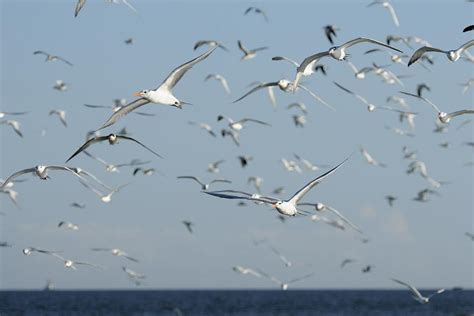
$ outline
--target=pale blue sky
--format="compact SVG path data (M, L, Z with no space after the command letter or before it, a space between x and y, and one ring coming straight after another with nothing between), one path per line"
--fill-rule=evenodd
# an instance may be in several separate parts
M433 134L435 114L428 105L406 98L413 111L417 112L415 138L396 135L384 126L407 128L395 114L383 111L368 113L362 104L333 85L334 80L380 105L399 90L414 91L417 83L427 82L433 90L426 95L446 111L472 107L472 93L461 94L461 83L472 77L472 64L462 61L453 63L440 54L430 72L417 65L389 67L395 74L412 76L404 79L405 88L383 84L378 76L356 81L347 65L332 59L322 60L329 70L327 78L317 74L304 79L306 85L338 109L333 113L301 92L294 95L276 91L278 109L272 109L265 92L259 92L238 103L230 103L247 91L249 82L294 78L294 70L289 64L270 61L272 56L283 55L298 60L331 47L321 28L329 23L341 27L336 44L361 36L385 41L386 35L418 35L440 48L455 48L473 37L460 31L474 20L472 5L464 1L393 1L401 26L396 29L387 11L380 7L365 8L369 1L263 1L259 2L149 1L130 0L139 12L138 16L122 5L89 0L77 18L73 17L75 1L0 1L1 20L1 111L32 111L19 118L25 138L21 139L6 126L1 126L1 177L38 164L61 164L83 142L86 131L98 128L109 116L109 111L84 108L83 104L110 104L114 97L132 99L132 92L156 87L173 68L205 51L192 49L196 40L218 39L232 51L218 50L186 74L174 91L178 98L195 104L180 110L160 105L148 105L142 108L156 117L127 116L106 131L116 131L125 125L134 136L166 157L160 160L133 144L123 142L116 146L97 145L89 151L112 163L123 163L135 158L147 160L165 175L133 177L129 168L113 175L83 154L69 164L87 169L112 187L131 182L106 205L69 175L51 172L52 179L41 183L36 177L15 185L22 210L17 210L3 194L0 199L2 213L0 239L13 243L16 248L0 249L0 288L40 288L49 277L60 288L134 288L120 269L123 264L148 276L145 288L273 288L267 280L238 275L230 269L235 265L258 268L285 280L314 271L314 277L293 286L308 288L400 288L387 279L394 276L422 287L473 286L473 244L463 233L473 230L473 169L462 164L473 160L472 148L461 144L472 140L473 124L456 131L463 118L454 119L447 134ZM238 207L235 202L204 196L196 184L175 179L180 175L194 175L208 181L215 176L205 171L209 162L225 158L220 174L234 183L215 187L253 191L246 183L248 176L264 177L263 190L269 195L274 188L284 185L286 198L322 172L287 173L279 161L296 153L313 162L334 165L356 150L350 160L305 197L306 202L320 201L337 208L362 228L370 242L364 245L350 229L343 232L322 223L311 222L307 217L291 218L283 225L269 207L253 205ZM187 123L191 120L210 123L218 132L224 125L215 121L219 113L235 118L251 117L272 123L272 127L250 126L241 133L242 146L238 149L229 139L215 138ZM411 199L428 184L420 176L404 174L409 161L401 159L403 145L416 150L434 179L449 181L429 203L418 203ZM83 266L76 271L66 270L56 258L39 255L23 256L21 248L29 246L63 250L67 257L107 266L103 273ZM371 45L352 47L350 60L359 67L391 63L385 54L362 55ZM303 101L309 110L307 127L295 129L290 117L298 111L285 109L288 103ZM88 250L93 247L118 247L141 260L139 264ZM295 264L286 269L265 244L255 248L251 238L266 238ZM241 40L248 48L270 46L253 59L241 62L236 40ZM228 79L232 94L228 97L216 82L202 82L208 73L220 73ZM42 57L31 54L36 50L44 50L72 61L74 68L59 62L44 63ZM356 148L363 144L375 158L387 164L388 168L372 167L365 162ZM56 107L67 111L68 129L47 113ZM242 15L251 4L267 11L269 24L258 15ZM55 226L63 219L80 225L79 232L64 231ZM236 157L242 154L254 155L254 162L242 170ZM58 78L70 84L68 92L59 92L51 88ZM195 223L195 235L189 235L180 221L187 219ZM390 209L383 197L389 193L400 197ZM358 261L340 271L339 263L348 256ZM376 267L373 273L363 275L359 270L368 263ZM87 203L84 210L68 207L72 201ZM437 145L445 140L452 144L447 151ZM131 36L136 42L129 47L122 42ZM393 45L411 54L406 46L397 42Z

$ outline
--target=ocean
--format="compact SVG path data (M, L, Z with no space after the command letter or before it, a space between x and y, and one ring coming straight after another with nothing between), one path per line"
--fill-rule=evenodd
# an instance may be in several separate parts
M294 316L325 315L337 316L348 315L424 315L428 316L447 315L474 315L474 290L466 290L448 291L433 298L429 304L422 305L412 299L409 292L405 290L290 290L286 291L276 290L162 290L150 291L146 290L122 291L65 291L61 290L45 291L0 291L0 316L19 315L23 316L36 315L60 316L91 315L124 315L131 316L166 315L185 316L189 315L210 316L242 316L247 315L251 316L290 315ZM421 293L431 293L427 290Z

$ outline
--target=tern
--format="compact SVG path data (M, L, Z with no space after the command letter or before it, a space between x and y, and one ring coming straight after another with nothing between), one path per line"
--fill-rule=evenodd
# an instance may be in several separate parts
M337 210L334 208L330 206L320 203L299 203L298 206L312 206L314 207L316 211L320 212L329 211L333 213L350 226L357 232L362 234L362 230L354 224Z
M354 73L354 76L358 79L362 80L366 78L366 74L372 71L374 71L374 68L372 67L366 67L362 68L359 70L354 64L347 60L346 61L347 63Z
M279 212L280 214L288 216L296 216L296 215L304 212L298 210L297 207L298 202L314 187L319 184L322 180L334 172L348 160L346 158L345 160L330 170L311 181L295 193L290 199L286 200L281 200L269 197L256 197L251 194L239 191L228 190L209 192L203 192L209 195L221 198L230 199L241 199L264 203L269 204ZM238 193L242 195L232 195L226 193Z
M73 64L65 59L61 57L54 55L52 55L46 52L42 51L36 51L32 54L36 55L40 54L41 55L45 55L46 57L45 62L52 61L58 61L58 60L63 62L70 66L73 66Z
M79 226L70 222L62 221L58 223L58 227L60 228L63 227L70 230L77 231L79 230Z
M189 70L196 64L207 58L216 48L215 47L201 55L179 66L172 71L159 87L154 90L142 90L135 93L135 96L139 96L140 98L124 106L113 114L98 130L108 127L116 123L119 119L137 108L149 103L155 103L173 106L181 109L183 105L188 103L179 100L172 94L172 90L175 86L185 74Z
M214 79L220 82L222 85L227 94L230 94L231 92L227 81L222 75L216 74L210 74L205 77L204 81L206 81L210 79Z
M126 267L122 267L122 269L127 275L130 280L134 282L137 286L140 285L142 280L146 279L146 275L137 272L131 269Z
M393 21L396 26L398 27L400 26L398 18L394 9L390 2L386 0L375 0L375 1L371 3L368 5L366 6L368 7L379 4L380 5L384 6L382 7L388 9L391 15Z
M316 171L320 169L320 167L303 158L296 154L294 154L294 157L304 165L306 169L313 171ZM321 165L321 167L325 168L330 166L325 165Z
M261 186L264 180L263 179L263 178L256 176L252 176L248 178L247 183L249 184L253 183L255 188L260 195L261 192Z
M356 261L355 259L354 259L349 258L345 259L341 262L340 267L341 269L345 267L345 265L350 264L348 263L352 263Z
M474 40L470 40L456 49L447 51L432 47L426 46L424 46L416 50L411 57L408 63L408 67L409 66L417 61L427 52L438 52L446 54L449 60L454 62L461 58L461 55L470 47L474 45Z
M462 115L467 114L474 114L474 110L470 109L461 110L449 113L441 111L437 106L428 99L411 93L401 91L399 92L422 100L426 102L431 105L433 109L437 112L438 116L438 120L442 123L446 124L450 122L452 118Z
M288 109L296 107L296 108L300 109L303 114L307 114L308 113L307 108L305 104L301 102L295 102L288 105L287 108Z
M392 52L376 48L377 49L372 49L365 52L364 54L370 54L376 52L383 52L387 53L390 57L391 61L394 63L398 63L406 66L407 65L403 60L402 58L407 58L410 56L406 55L400 55L392 53Z
M386 197L385 195L385 198L387 201L390 207L393 207L395 200L397 200L397 197L391 195L387 195Z
M120 4L120 3L124 4L133 11L133 12L138 14L138 11L127 1L129 0L106 0L106 2L116 4Z
M233 130L222 129L221 132L222 137L230 136L236 146L240 146L239 136L238 132L237 132Z
M33 247L29 247L22 249L23 254L27 256L31 255L34 252L36 252L44 254L54 255L61 252L62 251L53 251L41 249Z
M367 105L367 110L370 112L376 111L374 110L379 109L387 110L400 113L410 113L415 114L417 113L408 112L400 110L397 109L389 106L377 106L369 102L368 100L352 91L344 87L336 82L333 82L335 85L344 91L354 96L359 100L365 104Z
M82 9L86 2L86 0L78 0L76 4L75 11L75 17L77 17L81 9Z
M370 165L382 167L387 167L387 165L383 163L381 163L374 159L368 152L365 148L361 147L360 146L360 151L362 155L365 159Z
M11 126L14 131L18 136L23 137L23 135L20 129L20 124L18 121L14 120L2 120L1 119L0 124L3 124Z
M323 57L330 56L335 59L340 61L348 59L347 58L348 55L345 50L357 44L364 43L366 42L386 47L402 53L402 51L396 48L379 41L367 38L360 37L349 41L339 46L330 48L328 51L317 53L306 58L302 61L297 69L295 80L293 82L293 86L298 86L301 76L306 73L306 75L310 74L316 63Z
M429 195L433 194L434 195L439 195L439 193L437 191L427 188L418 192L417 195L413 200L420 202L425 202L429 201Z
M273 276L271 276L264 272L259 270L257 270L261 275L280 286L282 290L287 290L290 284L306 279L314 275L314 273L312 273L293 279L289 281L285 282L280 281L280 280Z
M208 189L211 184L220 182L221 183L232 183L231 181L224 179L215 179L208 183L204 183L197 178L198 177L190 176L178 176L177 179L190 179L195 181L201 185L201 189L204 191L208 190Z
M266 14L262 9L255 7L250 7L245 10L244 15L246 15L251 12L254 12L256 14L261 14L267 23L268 22L269 22L268 18Z
M219 165L225 162L225 160L217 160L219 161L212 162L208 164L208 166L207 171L211 173L218 173L220 172Z
M214 40L201 40L197 42L196 42L193 49L195 50L202 46L206 45L212 47L218 47L226 51L228 51L228 50L225 46L218 42Z
M111 200L113 195L118 192L122 189L128 185L128 183L120 186L116 188L111 190L109 193L105 194L98 190L94 187L83 181L80 181L80 183L98 195L100 199L103 203L109 203Z
M53 115L57 115L59 118L61 122L64 126L65 127L67 127L66 115L66 111L62 110L54 109L49 112L49 116Z
M140 167L134 168L133 175L136 176L138 172L142 172L145 176L149 176L153 174L156 170L153 168L149 168L145 169Z
M393 95L395 96L389 96L386 100L387 103L394 103L398 104L402 107L408 109L409 107L405 99L399 96Z
M298 173L301 173L302 171L298 164L294 161L292 160L288 160L284 158L282 158L281 161L284 167L287 171L292 172L294 171Z
M256 57L258 51L265 50L269 48L267 47L261 47L253 49L246 49L240 40L238 42L238 46L240 50L244 53L244 56L242 56L241 60L248 60L253 58Z
M53 88L54 89L62 92L67 90L68 89L68 85L64 82L61 80L56 80L54 85Z
M277 81L265 83L263 82L257 85L241 97L233 102L234 103L238 102L246 97L251 94L261 89L271 87L277 86L281 91L287 92L291 92L297 90L291 81L284 79L282 79ZM327 107L334 111L335 109L330 105L306 87L298 83L298 88L302 89L308 93L314 98Z
M122 250L117 248L91 248L92 251L97 251L101 252L103 251L111 253L113 256L122 257L134 262L140 262L137 259L130 256L129 255L129 254Z
M261 275L257 272L252 269L248 268L245 268L241 266L233 266L232 269L234 271L241 274L246 275L252 275L256 277L261 277Z
M466 83L459 84L462 86L463 86L462 94L465 94L471 87L472 86L474 85L474 78L469 79ZM0 116L1 118L1 114Z
M11 189L2 189L4 190L0 190L0 194L1 193L7 194L14 205L19 209L21 209L21 208L18 203L18 192L15 191Z
M134 142L138 144L154 154L155 155L161 158L162 158L159 154L149 148L137 140L131 137L122 135L117 135L112 133L106 136L96 136L88 140L75 152L66 160L66 163L93 144L101 142L107 140L111 146L117 143L119 139L129 140Z
M391 280L402 285L406 287L410 290L412 298L422 304L427 304L431 298L432 297L445 291L445 289L440 289L435 292L427 297L422 296L420 292L413 286L405 282L395 279Z
M212 128L209 124L205 123L199 123L192 121L187 122L191 125L196 125L200 128L203 129L208 132L211 136L216 137L216 135L212 129Z
M8 184L9 183L17 177L18 177L24 174L31 173L35 174L36 175L42 180L46 180L50 178L48 174L49 169L50 170L58 170L67 171L72 173L81 179L85 179L82 176L75 172L72 168L64 166L58 166L52 165L48 166L42 165L37 165L37 166L30 168L24 169L16 172L11 175L4 181L0 187L0 190L3 190Z
M183 226L184 224L185 226L188 231L188 232L192 234L193 233L193 229L192 228L194 225L194 223L186 220L183 220L182 222Z
M217 121L222 121L220 120L226 119L228 122L228 126L233 130L238 132L243 129L244 125L246 122L250 122L257 123L262 125L271 126L271 125L265 122L258 120L250 118L244 118L237 121L233 121L231 118L223 116L224 115L220 115L217 117Z
M57 258L63 261L65 267L73 270L77 270L76 264L77 265L81 265L90 266L99 269L103 270L104 268L101 266L87 262L83 261L74 261L70 259L67 259L55 253L52 254L52 255Z
M386 38L386 42L389 46L391 42L398 42L400 41L404 43L408 48L412 49L414 48L410 45L408 39L404 37L393 35L388 35Z
M332 36L337 37L337 36L336 32L340 30L341 29L333 25L327 25L323 27L324 32L326 37L331 44L334 44Z

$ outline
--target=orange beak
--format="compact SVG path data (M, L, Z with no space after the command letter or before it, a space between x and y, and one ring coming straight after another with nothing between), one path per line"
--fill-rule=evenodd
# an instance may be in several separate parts
M141 96L141 92L139 91L134 93L133 94L133 95L138 97Z
M276 204L272 204L271 206L272 208L276 208Z

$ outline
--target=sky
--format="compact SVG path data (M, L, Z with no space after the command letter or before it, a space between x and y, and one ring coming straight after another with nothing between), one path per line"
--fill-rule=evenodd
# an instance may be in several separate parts
M108 173L102 165L81 153L67 165L86 169L112 187L128 184L106 204L69 174L52 171L48 182L29 175L15 185L21 209L16 208L4 193L0 197L0 240L14 244L13 248L0 248L0 289L41 289L49 278L58 289L136 289L121 270L122 265L148 276L141 289L253 289L276 288L269 280L232 272L233 265L259 269L286 281L313 272L313 277L294 284L292 288L401 288L389 278L402 279L422 288L463 286L472 289L474 280L473 243L464 233L473 231L473 168L464 164L473 161L473 148L463 143L473 140L473 122L457 129L468 117L454 118L446 133L433 133L436 115L429 105L406 96L411 111L417 112L415 137L400 136L385 127L408 128L395 113L381 110L369 113L361 102L333 85L333 80L363 96L376 105L386 105L386 98L401 90L415 92L417 83L427 83L432 89L424 95L448 112L472 107L473 91L463 94L461 84L473 77L472 64L462 60L452 63L443 54L433 54L436 63L427 70L417 64L407 67L396 63L386 68L403 77L403 86L386 84L372 74L358 81L346 63L329 58L320 61L327 67L328 76L317 73L301 81L337 109L331 112L302 91L290 95L276 89L277 107L273 109L264 90L256 93L235 104L231 102L247 92L250 82L295 78L294 66L270 59L281 54L299 61L312 54L330 49L321 27L331 23L341 28L334 43L339 44L360 36L384 41L388 34L404 36L416 35L443 49L455 49L472 38L472 33L462 33L462 29L473 22L473 5L465 1L392 1L401 23L398 29L382 6L367 7L368 1L207 1L128 1L140 12L136 14L124 5L89 0L76 19L74 15L75 1L25 1L1 0L0 5L1 20L0 81L0 111L30 111L27 115L8 118L20 120L24 138L18 137L8 126L0 125L0 177L5 178L16 171L40 164L62 164L84 142L86 133L101 126L111 113L109 109L89 109L82 104L111 105L114 98L132 100L134 91L156 88L172 69L206 51L206 47L193 51L195 41L209 39L221 41L231 51L215 50L211 56L191 69L172 91L177 98L192 103L181 110L160 104L149 104L140 109L156 116L128 115L103 133L115 132L126 126L131 135L164 156L161 160L135 144L124 141L112 147L105 143L92 146L90 152L116 165L137 158L151 161L147 166L160 171L150 176L132 175L133 168L123 167L119 173ZM362 236L348 227L343 231L301 215L281 223L272 207L250 204L242 208L234 201L204 195L197 184L175 177L192 174L206 181L221 177L233 181L229 184L216 184L210 189L256 190L246 182L249 176L262 176L264 195L283 185L285 199L327 169L297 173L284 170L281 158L294 160L294 153L316 164L334 166L350 155L349 161L305 196L302 202L322 202L339 210L363 230ZM403 159L402 146L416 151L418 159L426 163L430 177L447 182L428 203L412 201L418 191L430 186L423 177L405 174L410 160ZM215 119L222 114L236 119L248 117L268 122L271 126L249 124L240 134L241 147L235 146L229 138L213 137L188 121L209 123L217 134L226 124ZM24 256L20 250L26 246L62 251L67 258L103 265L103 271L81 265L77 271L66 269L56 257L38 254ZM359 67L391 64L388 53L363 54L374 46L363 44L351 48L349 60ZM293 102L304 102L308 108L307 123L303 128L294 127L291 116L300 112L286 107ZM96 247L121 248L137 259L140 263L89 250ZM269 46L252 60L242 61L236 41L241 40L247 48ZM211 72L226 76L232 93L228 96L217 82L203 80ZM44 50L73 62L73 68L61 62L46 62L33 51ZM374 158L388 165L384 168L369 165L360 154L358 146L364 146ZM68 128L47 113L54 108L67 111ZM224 158L220 174L207 173L207 164ZM268 23L258 14L242 14L250 6L257 6L268 14ZM294 263L288 269L271 250L272 245ZM77 233L56 227L61 220L79 225ZM51 88L59 78L70 87L64 93ZM239 166L238 155L254 156L246 169ZM399 41L392 44L410 56L413 51ZM188 234L182 220L194 222L194 234ZM383 197L390 194L399 197L391 208ZM356 259L342 270L339 266L344 258ZM86 203L84 210L70 207L72 202ZM375 266L371 273L360 273L367 264ZM438 146L445 141L451 145L446 149ZM133 36L133 46L123 43ZM267 240L256 247L253 240Z

